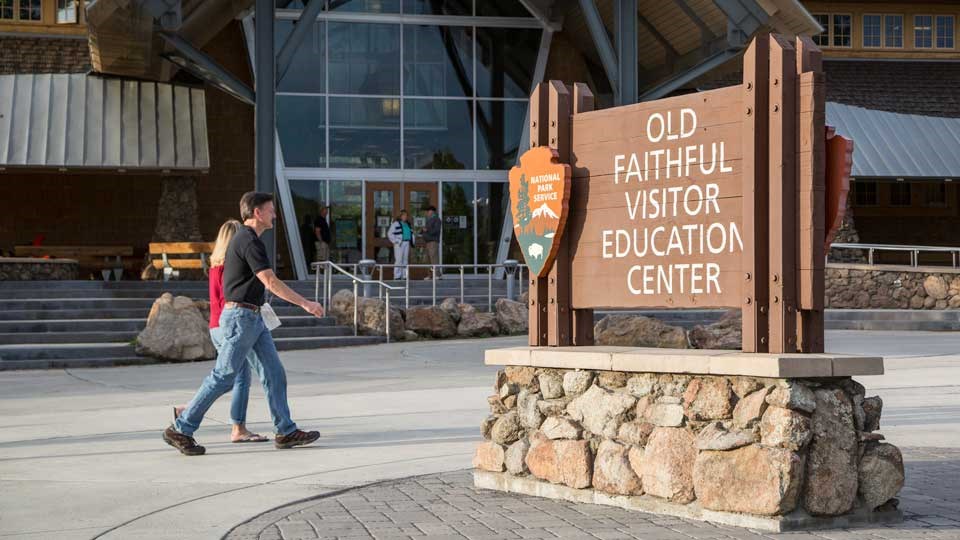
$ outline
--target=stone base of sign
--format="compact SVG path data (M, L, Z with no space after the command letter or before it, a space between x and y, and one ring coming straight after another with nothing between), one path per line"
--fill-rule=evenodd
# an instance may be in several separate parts
M486 350L485 356L486 365L507 365L543 368L608 370L612 371L765 377L782 378L796 378L883 375L883 359L879 357L824 353L812 354L790 353L747 353L725 350L669 349L610 346L593 346L589 347L518 347Z
M896 496L905 481L901 452L879 433L883 400L866 396L866 390L849 375L883 373L881 358L817 354L806 355L748 354L713 351L681 351L619 347L517 348L487 351L487 364L503 364L488 400L491 414L480 424L483 438L472 463L479 473L476 485L494 489L602 504L775 531L840 526L898 519Z
M23 281L46 280L74 280L78 279L79 266L77 261L72 259L52 259L21 257L0 257L0 281Z
M654 514L663 515L772 532L781 532L852 527L884 523L897 523L903 521L903 513L897 509L869 512L860 510L847 515L832 517L816 517L802 511L795 511L787 515L772 517L706 510L695 502L690 504L679 504L648 495L636 496L611 495L590 489L576 489L543 481L530 477L517 477L509 474L475 470L474 475L474 485L478 488L580 503L597 504Z

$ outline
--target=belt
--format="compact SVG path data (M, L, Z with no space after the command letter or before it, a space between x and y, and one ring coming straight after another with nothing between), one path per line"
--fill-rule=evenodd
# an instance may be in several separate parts
M226 309L236 308L240 308L250 310L256 313L260 311L260 306L252 304L241 302L234 302L225 302L224 307Z

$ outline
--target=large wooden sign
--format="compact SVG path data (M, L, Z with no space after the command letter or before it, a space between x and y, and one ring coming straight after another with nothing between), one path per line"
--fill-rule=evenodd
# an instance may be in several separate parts
M532 271L530 345L583 345L591 343L592 310L624 308L740 308L744 314L743 351L820 352L823 346L823 278L825 226L824 82L819 51L809 39L766 35L754 39L744 56L742 85L593 112L590 93L577 84L573 93L556 80L539 86L531 98L531 153L549 150L572 168L567 234L550 246L557 260Z
M515 235L531 274L539 276L549 269L556 256L564 230L568 212L568 203L570 191L570 166L560 162L557 151L548 147L539 147L522 154L519 166L510 170L510 195Z

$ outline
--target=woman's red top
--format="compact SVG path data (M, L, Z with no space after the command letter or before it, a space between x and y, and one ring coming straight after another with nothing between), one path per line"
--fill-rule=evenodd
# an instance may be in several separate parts
M223 291L223 275L224 265L212 267L209 271L209 288L210 310L210 315L209 328L218 328L220 316L223 310L225 301Z

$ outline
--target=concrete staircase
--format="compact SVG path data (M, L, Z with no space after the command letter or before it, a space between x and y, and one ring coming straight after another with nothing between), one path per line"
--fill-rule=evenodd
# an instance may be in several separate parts
M129 365L155 363L156 359L136 356L133 342L144 326L153 301L164 292L200 299L208 298L207 283L202 281L143 282L135 281L111 282L83 281L38 281L34 282L0 282L0 370ZM373 336L354 336L352 327L337 325L332 317L314 318L301 309L276 298L271 302L284 324L272 333L279 350L311 349L381 343L385 338ZM484 279L464 279L464 300L485 311L488 301L488 281ZM410 281L411 305L428 304L432 301L433 287L430 281ZM437 284L437 301L450 297L460 298L460 280L456 277L439 280ZM308 299L315 296L315 281L300 281L287 283ZM493 301L505 295L505 282L493 280ZM352 289L352 284L345 279L336 279L332 290ZM405 295L396 294L390 305L403 308L406 303Z

